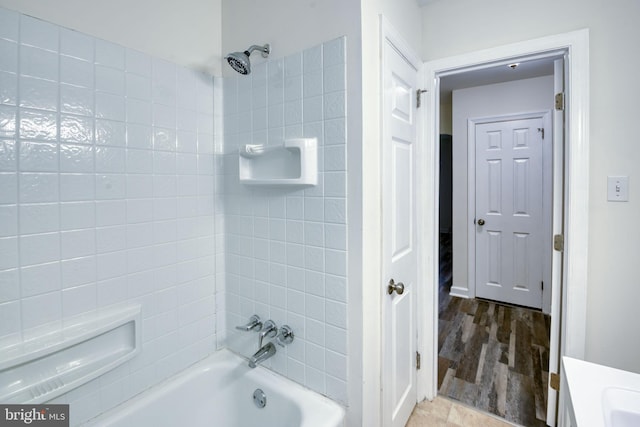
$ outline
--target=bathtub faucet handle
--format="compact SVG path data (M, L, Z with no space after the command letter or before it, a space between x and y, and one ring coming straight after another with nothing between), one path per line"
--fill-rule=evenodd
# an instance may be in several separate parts
M294 334L292 328L287 325L283 325L279 330L276 338L276 342L281 346L283 347L288 344L292 342L294 338Z
M239 326L235 326L237 330L248 331L254 330L259 331L262 329L262 323L259 316L257 315L252 315L247 324Z

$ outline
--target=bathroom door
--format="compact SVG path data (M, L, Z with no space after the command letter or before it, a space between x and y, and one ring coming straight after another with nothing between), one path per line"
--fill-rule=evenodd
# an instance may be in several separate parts
M382 183L382 285L380 290L382 295L382 425L386 427L404 427L417 401L416 346L416 303L417 269L416 212L416 153L417 125L416 93L418 76L417 61L412 63L392 41L385 37L383 44L382 146L381 159Z
M543 253L544 224L543 219L543 148L544 122L542 117L513 119L505 118L475 124L475 198L476 202L475 219L475 250L476 296L488 299L540 309L542 305Z

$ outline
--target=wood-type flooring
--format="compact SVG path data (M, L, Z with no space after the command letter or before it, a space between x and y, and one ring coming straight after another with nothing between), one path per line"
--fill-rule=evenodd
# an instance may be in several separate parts
M439 330L438 386L440 396L449 398L503 418L510 422L528 427L546 426L546 416L550 318L539 311L505 305L490 301L453 297L449 295L451 284L451 235L441 235L440 246Z

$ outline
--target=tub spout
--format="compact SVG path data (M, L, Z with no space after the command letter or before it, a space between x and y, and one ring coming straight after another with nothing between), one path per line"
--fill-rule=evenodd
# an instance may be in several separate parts
M258 350L249 360L249 367L254 368L260 363L276 354L276 350L275 346L271 341Z

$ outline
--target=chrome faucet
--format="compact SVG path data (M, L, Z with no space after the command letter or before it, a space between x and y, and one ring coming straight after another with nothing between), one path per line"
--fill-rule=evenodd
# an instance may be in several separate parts
M277 336L278 329L275 323L271 320L267 320L263 325L261 330L259 333L259 343L258 347L261 349L263 346L263 341L265 337L271 338Z
M272 342L268 342L267 344L262 347L250 358L249 363L249 368L254 368L260 363L275 355L276 353L276 347Z

